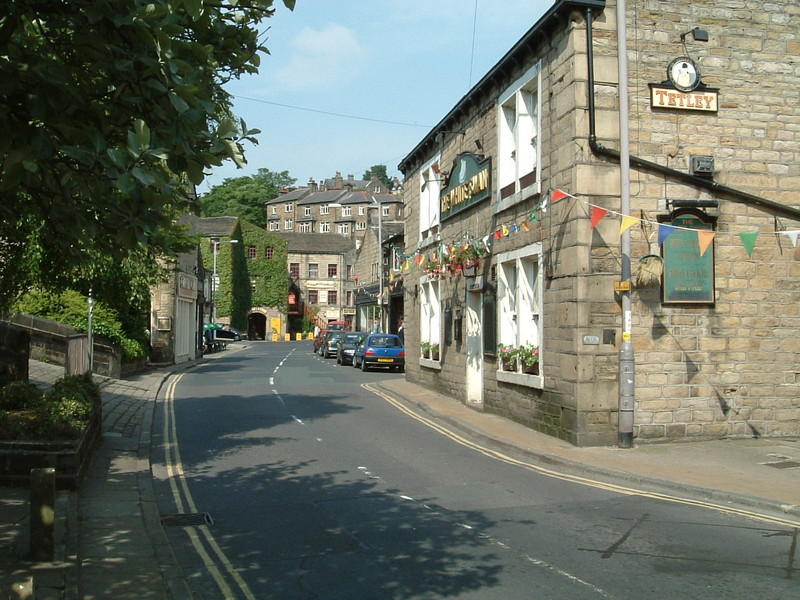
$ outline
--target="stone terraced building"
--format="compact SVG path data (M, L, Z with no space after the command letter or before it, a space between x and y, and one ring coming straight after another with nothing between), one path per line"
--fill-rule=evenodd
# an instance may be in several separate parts
M453 396L476 410L496 413L580 446L800 434L800 251L796 246L800 220L800 9L798 2L745 2L738 0L628 0L624 23L618 22L616 0L556 0L550 9L403 159L405 212L404 297L408 379ZM523 348L538 350L538 365L503 360Z

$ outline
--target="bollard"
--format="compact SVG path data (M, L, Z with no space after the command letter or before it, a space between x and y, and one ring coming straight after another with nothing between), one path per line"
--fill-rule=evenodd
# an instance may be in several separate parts
M53 561L54 553L55 494L55 468L50 468L31 469L30 496L30 556L33 561Z

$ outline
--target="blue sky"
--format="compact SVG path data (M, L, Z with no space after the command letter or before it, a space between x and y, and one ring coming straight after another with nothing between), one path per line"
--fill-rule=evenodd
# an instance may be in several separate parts
M390 175L403 179L396 166L428 132L552 5L554 0L298 0L293 13L276 0L277 14L266 21L268 56L262 56L260 73L229 84L227 88L235 97L234 112L252 128L261 129L258 146L246 145L247 166L238 170L231 161L214 170L199 189L201 193L227 178L254 174L261 167L278 172L285 170L303 186L311 176L318 181L337 172L359 178L373 164L386 164Z

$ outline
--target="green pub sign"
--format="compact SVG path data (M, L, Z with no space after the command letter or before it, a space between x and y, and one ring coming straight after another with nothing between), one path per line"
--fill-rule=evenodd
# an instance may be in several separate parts
M476 155L468 152L457 156L453 164L453 168L445 188L440 195L440 220L443 221L468 208L478 202L489 198L491 191L490 181L491 167L491 158L482 159Z
M659 217L660 222L679 228L666 237L662 244L662 255L664 263L662 286L662 303L682 303L709 304L714 302L715 293L714 278L714 249L713 244L701 255L697 231L713 231L716 219L696 209L681 209L666 217Z

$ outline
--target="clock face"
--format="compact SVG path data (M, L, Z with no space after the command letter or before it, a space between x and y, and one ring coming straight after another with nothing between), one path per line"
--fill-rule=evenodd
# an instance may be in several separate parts
M686 92L694 90L700 83L700 72L696 64L689 57L681 57L672 61L669 65L667 70L667 74L670 81L678 90Z

